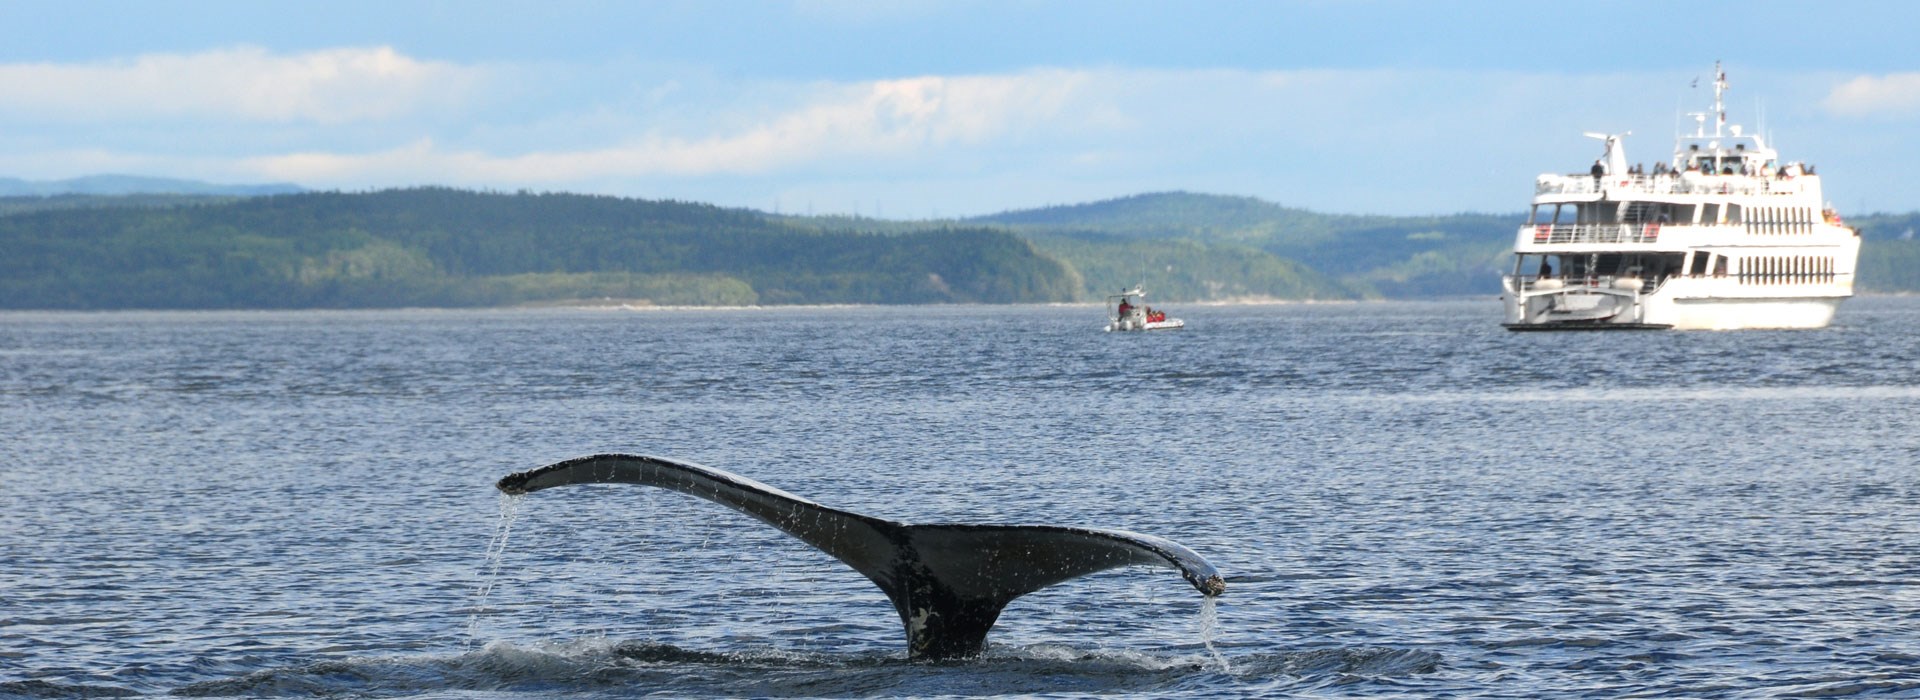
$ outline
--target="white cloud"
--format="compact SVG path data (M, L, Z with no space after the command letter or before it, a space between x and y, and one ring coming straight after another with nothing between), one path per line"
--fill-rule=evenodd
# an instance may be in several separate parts
M910 77L849 82L755 81L675 66L550 64L462 66L415 60L384 50L343 50L279 57L248 49L175 59L255 66L250 73L284 75L293 88L268 104L308 106L282 109L242 103L233 90L170 108L178 121L65 125L0 122L0 174L41 179L121 171L228 181L290 181L313 187L349 189L424 184L500 189L535 188L771 206L819 199L823 208L868 199L893 211L958 213L1169 189L1230 192L1336 211L1396 213L1518 209L1535 174L1590 164L1596 146L1581 131L1633 132L1628 153L1641 162L1664 156L1674 105L1660 86L1683 90L1690 74L1582 74L1389 69L1266 71L1227 69L1041 68L1000 74ZM1811 108L1845 79L1794 74L1755 80L1755 94L1808 109L1774 113L1793 154L1841 169L1841 150L1820 140L1835 112ZM1860 91L1886 103L1914 92L1911 76L1870 79ZM148 58L96 69L134 85L138 66L166 62ZM380 74L362 66L389 65L391 77L329 84L325 74ZM197 117L222 104L254 121ZM149 116L166 110L120 97L128 111ZM0 94L0 118L22 103ZM0 65L0 93L16 76ZM362 81L397 91L389 101ZM1710 91L1682 94L1687 108Z
M1824 101L1823 106L1832 113L1843 116L1908 116L1920 111L1920 73L1896 73L1883 76L1858 76L1833 88Z
M294 153L246 159L245 169L266 177L314 183L345 183L375 179L387 181L438 177L440 181L471 183L557 183L598 178L673 175L760 174L782 168L839 159L906 159L951 146L979 145L1012 135L1035 124L1055 124L1088 82L1085 74L1070 71L1044 70L1009 76L926 77L821 86L815 99L729 133L697 135L648 133L623 144L599 148L504 155L438 148L432 141L419 141L388 151L365 154Z
M0 114L57 121L124 122L182 118L217 121L336 124L383 119L460 103L484 78L480 69L411 58L386 47L342 48L287 55L274 54L258 47L242 47L187 54L149 54L126 60L79 64L22 63L0 64Z

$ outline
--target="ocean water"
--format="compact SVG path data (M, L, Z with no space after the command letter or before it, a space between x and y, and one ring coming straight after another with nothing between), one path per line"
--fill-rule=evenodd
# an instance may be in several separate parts
M1178 307L1186 331L1105 335L1097 307L0 314L0 698L77 696L582 698L639 696L1620 697L1920 696L1920 298L1850 299L1830 329L1788 332L1506 333L1495 301ZM835 560L731 510L662 490L619 485L568 487L508 500L491 487L501 475L599 451L657 454L726 469L829 505L907 522L1032 523L1118 528L1168 537L1202 553L1228 577L1229 592L1210 606L1171 569L1129 566L1069 582L1010 604L978 660L909 664L899 622L880 591Z

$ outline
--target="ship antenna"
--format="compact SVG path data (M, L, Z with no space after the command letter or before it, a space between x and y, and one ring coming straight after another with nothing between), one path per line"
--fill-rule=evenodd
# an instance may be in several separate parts
M1722 97L1723 93L1728 87L1725 74L1722 69L1720 60L1715 62L1714 99L1713 111L1716 115L1716 122L1715 137L1719 138L1723 136L1722 132L1726 122L1726 117Z

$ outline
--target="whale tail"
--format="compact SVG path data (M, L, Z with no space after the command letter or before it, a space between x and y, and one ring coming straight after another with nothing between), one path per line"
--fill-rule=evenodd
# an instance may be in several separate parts
M1115 530L1027 525L906 524L828 507L722 470L652 456L605 454L573 459L501 478L496 487L508 494L521 494L569 484L620 483L655 486L706 499L752 516L839 559L875 583L891 600L907 633L910 658L949 658L976 655L1004 606L1022 595L1074 578L1124 565L1143 564L1173 567L1204 596L1222 595L1226 585L1216 569L1193 551L1163 538Z

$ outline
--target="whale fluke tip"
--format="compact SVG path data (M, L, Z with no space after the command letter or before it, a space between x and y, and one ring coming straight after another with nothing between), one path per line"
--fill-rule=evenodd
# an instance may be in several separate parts
M1197 586L1203 594L1208 597L1217 597L1223 595L1226 590L1226 583L1222 577L1216 574L1207 578Z
M496 482L496 488L507 495L523 495L531 492L526 486L530 478L530 472L520 472L503 477Z

